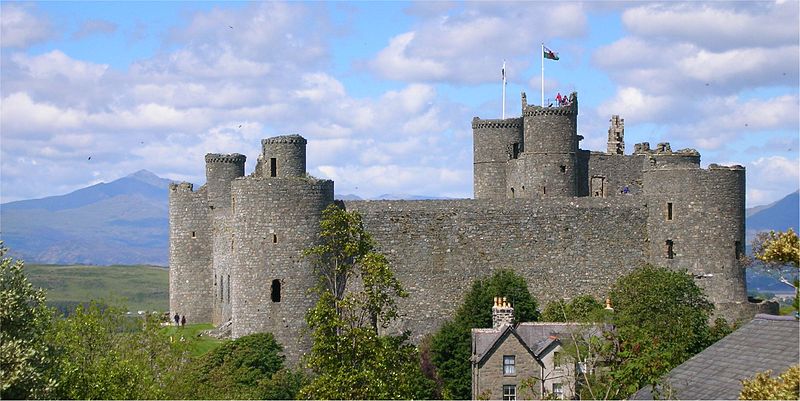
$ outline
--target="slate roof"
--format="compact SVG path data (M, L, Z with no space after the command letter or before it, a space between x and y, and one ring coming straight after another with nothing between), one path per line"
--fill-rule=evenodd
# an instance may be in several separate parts
M660 397L668 396L673 399L737 399L742 388L741 380L753 377L758 372L770 370L776 375L786 370L792 365L800 363L800 349L798 343L800 339L800 322L790 316L776 316L759 314L751 321L669 372L664 378L671 395L662 394ZM630 399L653 399L652 387L646 386L633 395Z

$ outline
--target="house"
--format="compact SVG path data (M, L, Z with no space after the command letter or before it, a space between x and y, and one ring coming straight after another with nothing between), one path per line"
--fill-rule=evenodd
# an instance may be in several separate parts
M513 324L513 308L506 299L497 297L492 308L493 328L472 329L472 399L497 399L508 400L541 398L550 394L560 399L572 399L577 394L576 375L581 364L571 355L565 355L565 346L578 336L582 337L595 334L596 329L586 324L539 322Z
M800 322L793 317L758 314L755 318L735 331L678 366L665 375L655 395L652 386L646 386L633 395L631 399L649 399L658 398L681 399L737 399L742 389L742 380L751 378L760 372L771 370L774 377L785 371L791 366L800 363L800 350L798 344L800 337Z

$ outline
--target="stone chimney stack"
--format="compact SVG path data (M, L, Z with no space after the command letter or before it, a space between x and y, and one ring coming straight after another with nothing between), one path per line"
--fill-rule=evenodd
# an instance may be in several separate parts
M494 297L494 306L492 307L492 311L493 329L499 329L506 325L512 325L514 317L513 314L513 308L510 303L508 303L505 297Z

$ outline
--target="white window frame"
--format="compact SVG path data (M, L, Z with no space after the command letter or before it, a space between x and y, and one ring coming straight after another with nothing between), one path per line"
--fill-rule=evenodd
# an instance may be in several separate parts
M516 385L503 385L503 401L516 401L517 397L516 389Z
M503 376L516 376L516 366L515 355L503 355Z
M552 394L558 399L564 399L564 394L563 383L559 382L556 382L552 383Z

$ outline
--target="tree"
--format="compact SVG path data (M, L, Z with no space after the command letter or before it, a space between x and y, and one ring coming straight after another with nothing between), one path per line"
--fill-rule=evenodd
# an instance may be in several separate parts
M708 320L713 308L701 289L685 271L676 271L647 265L636 270L618 280L608 294L615 308L611 318L616 330L606 333L613 346L607 348L612 352L607 357L612 368L610 385L612 396L626 397L645 385L656 385L661 377L670 370L709 345L710 330Z
M569 301L561 300L548 303L541 315L540 320L550 322L603 322L604 305L590 295L581 295Z
M294 398L304 379L302 374L283 369L285 357L280 353L284 350L271 333L258 333L229 341L194 361L184 374L179 393L171 395L175 397L194 399L281 399ZM281 383L275 383L276 378Z
M48 374L51 353L46 338L51 326L53 312L45 306L45 295L43 290L34 288L24 275L24 263L6 256L8 250L0 241L0 399L20 399L49 397L57 384Z
M417 349L406 342L409 335L393 336L380 335L380 329L385 329L398 316L395 298L408 296L394 276L384 255L375 251L374 241L364 229L361 216L355 212L348 212L332 204L323 211L321 226L321 243L305 251L320 278L319 285L313 290L319 298L314 307L307 312L306 319L312 337L312 349L305 362L315 375L310 383L301 389L300 396L305 398L326 399L364 399L377 398L388 399L429 398L434 384L422 375Z
M761 372L750 379L742 381L742 390L739 396L740 400L796 400L800 399L800 364L789 367L789 368L777 377L771 377L771 371Z
M795 312L800 311L800 240L791 227L785 232L778 232L772 231L759 233L753 241L753 250L755 258L763 263L762 269L768 274L776 278L780 281L795 288L795 298L793 304Z
M445 399L471 399L471 328L479 328L492 327L492 306L494 297L506 297L513 306L515 322L537 321L539 315L535 299L531 296L524 278L509 270L498 270L489 278L475 281L471 289L465 296L464 301L457 311L452 321L446 322L433 336L431 346L431 357L438 377L443 383L442 394Z

